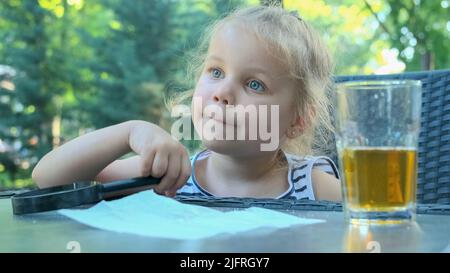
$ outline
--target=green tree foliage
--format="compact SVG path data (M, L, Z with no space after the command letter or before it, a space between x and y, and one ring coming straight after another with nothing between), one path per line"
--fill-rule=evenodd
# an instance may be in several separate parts
M175 17L175 5L170 1L154 1L136 0L131 6L128 1L118 1L104 0L103 5L109 7L114 14L109 27L103 30L108 33L105 37L85 37L89 44L94 50L96 56L89 64L95 76L95 83L98 88L97 93L86 101L85 106L88 111L93 114L91 121L95 127L102 127L130 119L146 119L159 122L162 104L161 84L173 63L174 53L177 49L172 24Z
M6 0L1 2L0 9L0 35L2 42L0 49L1 63L7 65L15 70L15 75L11 80L14 85L13 90L0 89L2 100L6 103L0 104L3 109L2 114L7 108L9 112L1 117L2 128L0 137L7 147L6 155L2 153L2 158L8 158L8 164L2 164L11 178L22 178L29 179L31 169L38 159L59 143L61 131L61 118L67 126L66 132L70 131L71 125L78 127L88 120L82 118L84 113L78 109L79 103L74 95L81 96L95 89L92 83L92 72L86 68L85 60L93 58L93 50L80 42L81 38L78 32L84 25L81 15L86 15L90 19L94 18L94 13L83 10L81 6L69 5L67 1L53 1L49 0L35 1L24 1Z
M345 1L315 0L284 0L284 7L289 10L297 10L299 15L314 26L322 36L330 49L336 65L336 74L360 74L373 72L369 64L370 60L379 50L379 41L376 41L375 34L375 29L371 24L370 12L365 9L363 2L350 0Z
M336 74L354 74L373 73L387 61L383 56L383 50L398 50L399 59L405 63L407 71L431 69L444 69L450 67L450 63L447 45L450 43L449 19L450 15L449 1L405 0L364 0L360 1L348 0L284 0L284 8L289 9L295 9L307 20L320 30L333 53L336 64ZM427 56L431 58L431 65L426 65Z
M2 1L0 12L1 24L8 28L2 31L2 63L14 68L16 75L13 80L15 90L1 90L3 98L7 103L2 105L3 111L9 112L2 116L2 128L0 138L13 145L14 149L9 151L9 164L6 164L12 178L16 177L20 165L25 159L33 154L38 156L45 150L51 147L52 139L50 125L56 110L52 101L54 96L62 93L61 85L67 81L63 74L54 72L63 70L63 47L49 52L48 45L53 42L45 27L52 19L52 15L41 7L34 1L27 1L22 4L18 1ZM40 141L40 145L34 145L37 137ZM14 161L14 168L10 165Z
M439 69L448 68L450 65L450 55L448 51L448 46L450 43L450 31L449 26L450 10L448 1L436 1L414 0L409 1L387 0L383 9L378 12L374 11L371 6L371 1L365 0L365 4L377 19L380 24L380 30L386 34L388 39L392 46L400 50L400 58L407 64L407 70L418 70Z

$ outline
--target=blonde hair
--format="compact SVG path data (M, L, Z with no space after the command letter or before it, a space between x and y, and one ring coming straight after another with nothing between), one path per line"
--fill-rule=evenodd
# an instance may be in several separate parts
M203 34L201 42L196 52L191 56L188 69L189 74L197 81L202 71L210 40L217 31L227 24L233 22L242 23L253 32L261 40L267 42L268 48L271 53L286 65L291 77L299 83L296 92L297 115L303 118L306 125L300 136L294 139L288 139L281 148L287 152L302 155L314 154L328 152L323 148L328 146L328 138L334 130L330 118L331 106L329 94L332 79L331 75L333 67L329 51L313 27L296 15L276 6L258 6L238 9L208 27ZM170 100L171 104L178 104L192 97L193 90L189 90L174 97Z

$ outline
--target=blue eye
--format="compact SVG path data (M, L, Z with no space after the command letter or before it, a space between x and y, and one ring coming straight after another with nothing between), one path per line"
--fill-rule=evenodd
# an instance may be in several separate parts
M211 76L214 78L220 78L222 77L222 73L219 69L213 68L210 72Z
M250 81L247 85L247 86L256 91L260 91L261 92L265 90L264 86L260 82L256 80L254 80Z

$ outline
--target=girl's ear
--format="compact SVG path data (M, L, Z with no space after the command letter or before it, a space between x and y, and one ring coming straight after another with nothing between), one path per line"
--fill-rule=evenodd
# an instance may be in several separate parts
M306 128L310 126L316 114L315 108L311 106L309 106L305 116L301 116L297 114L287 132L287 137L290 138L295 138L299 136Z
M306 123L304 118L297 115L294 119L293 123L291 125L288 129L286 134L288 138L295 138L299 136L303 131L305 128Z

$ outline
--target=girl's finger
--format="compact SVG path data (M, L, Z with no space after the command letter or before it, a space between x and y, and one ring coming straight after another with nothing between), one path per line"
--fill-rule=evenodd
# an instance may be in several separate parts
M146 177L150 176L152 172L153 164L155 158L156 150L152 149L142 155L141 156L141 175L142 177Z
M181 167L180 168L180 163L179 156L176 154L170 153L172 154L169 154L167 170L164 175L157 187L156 187L158 191L159 192L163 194L171 188L176 181L176 180L179 175Z
M167 169L168 163L168 154L165 150L160 150L156 152L152 167L151 175L156 178L162 177L165 173Z
M171 187L170 191L173 196L176 194L176 191L185 185L191 175L191 163L189 159L187 154L182 154L184 155L180 158L181 170L178 177L176 182L172 188Z

